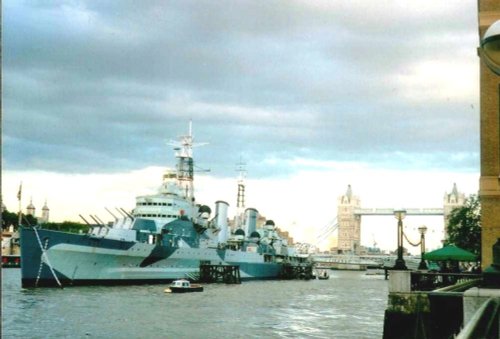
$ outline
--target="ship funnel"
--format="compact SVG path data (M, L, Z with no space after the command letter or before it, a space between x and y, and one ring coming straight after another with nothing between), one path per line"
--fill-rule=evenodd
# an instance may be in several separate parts
M227 241L228 237L228 226L227 217L229 204L223 201L218 201L215 203L216 207L216 224L219 229L220 227L220 231L218 234L218 239L219 243L224 243Z
M248 235L252 234L256 229L257 218L258 212L256 209L252 208L247 208L245 211L245 233Z

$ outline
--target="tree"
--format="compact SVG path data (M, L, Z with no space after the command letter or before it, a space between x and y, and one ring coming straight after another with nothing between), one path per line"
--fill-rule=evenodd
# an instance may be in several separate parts
M448 237L445 242L446 245L453 244L461 248L469 251L480 256L481 252L481 209L479 197L476 195L470 195L465 201L463 206L453 209L449 215L447 231Z
M73 233L84 233L88 231L89 227L85 224L74 222L69 221L65 221L61 223L57 223L51 222L43 224L43 228L47 229Z
M18 221L18 215L15 213L4 210L2 213L2 227L3 229L7 229L9 226L13 225L16 227L17 227Z
M12 225L17 229L18 225L19 218L18 214L13 212L9 212L8 210L4 210L2 213L2 228L5 229ZM36 218L31 215L22 214L22 225L30 225L32 226L37 224L37 222Z
M42 227L46 229L55 230L64 232L79 233L83 233L87 232L89 228L86 224L82 224L77 222L65 221L61 223L56 223L52 222L43 224ZM4 210L1 215L2 229L6 229L12 224L16 230L18 226L18 214ZM38 220L31 215L22 214L22 226L34 226L39 225Z
M36 218L34 216L30 215L23 214L22 216L22 220L21 224L24 226L34 226L38 224L38 222Z

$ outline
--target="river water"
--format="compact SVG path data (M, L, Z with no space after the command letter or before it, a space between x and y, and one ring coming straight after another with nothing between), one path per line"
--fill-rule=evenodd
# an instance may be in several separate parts
M2 338L9 338L378 338L382 337L384 312L387 302L387 283L382 276L367 275L363 272L331 271L329 280L294 281L258 281L244 282L240 285L206 284L204 293L164 294L165 285L152 285L105 287L83 287L22 289L20 285L20 269L2 269Z

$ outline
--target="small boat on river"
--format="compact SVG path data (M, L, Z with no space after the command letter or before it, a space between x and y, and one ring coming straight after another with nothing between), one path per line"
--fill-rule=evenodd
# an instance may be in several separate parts
M329 279L329 275L327 271L328 270L320 270L317 275L317 278L321 280L325 280Z
M203 286L198 284L191 284L190 281L183 279L179 279L181 280L176 280L172 282L170 286L163 291L166 293L179 293L198 292L202 292L203 290Z

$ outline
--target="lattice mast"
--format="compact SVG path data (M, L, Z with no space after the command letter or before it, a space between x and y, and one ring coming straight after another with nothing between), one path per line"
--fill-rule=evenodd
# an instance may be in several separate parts
M239 173L238 177L237 208L237 217L238 223L237 227L242 227L243 225L245 206L245 185L246 171L245 167L246 163L244 163L240 158L240 162L237 165L237 170Z
M193 149L195 147L206 145L208 143L194 143L194 137L192 131L192 121L189 122L189 130L188 135L181 136L179 141L171 140L168 144L175 147L177 162L176 166L177 178L179 185L183 190L184 196L194 202L194 187L193 183L194 177L194 172Z

